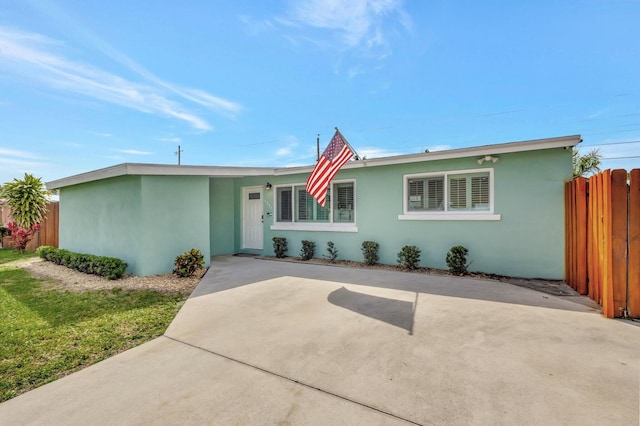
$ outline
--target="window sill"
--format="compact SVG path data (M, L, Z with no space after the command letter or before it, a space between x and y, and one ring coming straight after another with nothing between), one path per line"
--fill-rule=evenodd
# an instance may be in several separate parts
M352 223L299 223L275 223L270 226L270 230L291 231L317 231L340 232L358 232L358 229L356 225Z
M497 221L501 220L501 214L485 213L480 214L466 213L468 214L460 213L433 213L431 214L404 214L398 216L398 220L404 221L408 220L421 221Z

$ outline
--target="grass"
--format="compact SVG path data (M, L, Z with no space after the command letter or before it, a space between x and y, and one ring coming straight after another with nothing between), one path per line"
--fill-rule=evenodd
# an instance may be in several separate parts
M123 291L119 289L77 293L46 287L47 280L32 278L27 272L11 263L34 255L30 253L21 254L5 249L0 249L0 352L0 403L25 392L162 335L186 299L187 295L165 294L153 291Z

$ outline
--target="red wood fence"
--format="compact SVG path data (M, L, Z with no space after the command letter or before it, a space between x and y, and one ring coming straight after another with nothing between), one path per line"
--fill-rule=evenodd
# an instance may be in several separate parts
M41 224L40 230L36 232L34 237L27 246L27 250L32 251L43 245L48 245L58 247L59 241L59 237L58 233L59 227L59 202L50 202L48 206L48 211L46 219ZM6 206L0 206L0 223L5 224L10 221L10 209ZM6 248L12 247L10 238L5 236L2 240L2 246Z
M604 315L610 318L627 316L640 319L640 169L635 169L630 172L628 180L626 170L607 170L588 179L577 178L565 184L566 280L569 285L581 294L587 295L602 306Z

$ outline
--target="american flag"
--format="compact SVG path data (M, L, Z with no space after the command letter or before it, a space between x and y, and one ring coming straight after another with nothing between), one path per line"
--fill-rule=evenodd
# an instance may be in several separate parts
M320 157L306 184L306 191L315 198L322 207L325 207L326 196L329 185L342 166L350 160L354 155L346 142L340 132L336 129L335 133L329 144Z

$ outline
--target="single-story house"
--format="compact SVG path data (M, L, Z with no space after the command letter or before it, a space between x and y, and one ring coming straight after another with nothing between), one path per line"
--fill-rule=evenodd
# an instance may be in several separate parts
M273 256L272 237L287 237L290 256L298 256L304 239L316 242L316 257L326 254L327 241L332 241L339 251L339 259L362 261L361 243L368 240L379 243L380 263L396 264L397 254L404 245L415 245L422 251L421 266L446 269L445 255L453 245L462 245L469 250L470 270L518 277L564 279L564 183L572 178L572 148L582 140L579 135L371 159L349 161L331 183L326 207L321 207L305 192L305 183L314 166L277 168L165 165L126 163L48 182L47 189L60 191L59 246L72 251L123 258L129 265L127 272L142 276L165 273L172 270L176 256L192 248L199 249L208 261L214 255L241 253Z

